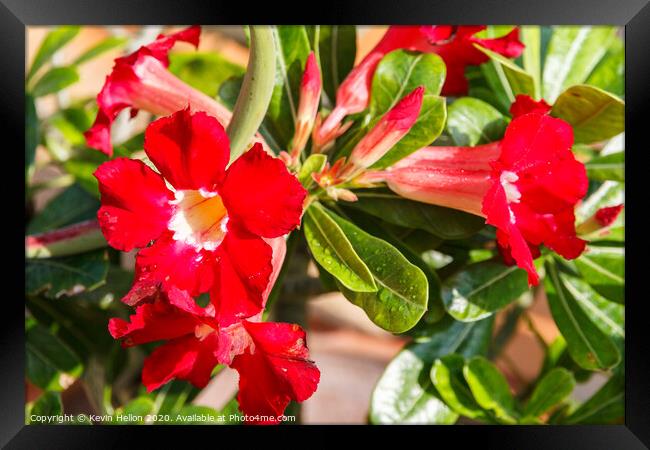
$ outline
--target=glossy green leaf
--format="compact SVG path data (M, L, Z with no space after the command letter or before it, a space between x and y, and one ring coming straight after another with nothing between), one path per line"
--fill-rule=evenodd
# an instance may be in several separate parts
M372 215L380 218L387 222L404 227L421 229L446 240L461 239L471 236L483 228L485 222L483 218L460 211L406 199L386 190L373 189L369 191L357 191L359 201L349 205Z
M625 306L608 300L600 295L587 283L583 280L579 278L563 274L562 276L565 282L565 286L572 296L580 305L592 322L597 325L601 331L612 338L615 342L619 343L619 350L623 350L623 344L625 337L625 328L624 324L625 316Z
M319 59L322 76L323 89L332 105L335 103L338 87L352 69L354 65L356 54L356 27L351 25L317 25L307 27L312 46Z
M507 266L499 262L490 260L469 265L445 280L442 287L442 294L443 302L449 314L457 320L464 321L473 321L482 319L489 316L518 298L528 290L527 272L515 266Z
M588 161L585 165L589 179L597 181L604 181L608 180L619 181L624 181L625 175L625 158L624 151L621 151L602 156L599 156Z
M575 380L571 372L563 368L554 368L545 375L537 384L523 411L524 416L537 417L561 402L570 395L575 386Z
M374 278L369 269L356 252L345 234L336 222L324 209L319 203L313 203L307 210L304 216L303 228L308 245L315 260L344 286L350 290L362 292L376 292L378 288L375 283Z
M500 83L505 91L508 98L512 101L517 95L522 94L528 95L532 97L536 96L534 79L531 75L504 56L475 44L475 47L490 58Z
M286 149L293 136L297 110L299 101L299 87L307 58L311 50L307 32L305 26L289 25L273 27L278 48L276 54L276 81L266 118L267 128L281 148Z
M624 131L625 127L624 115L625 105L621 99L600 89L586 85L577 85L569 88L560 95L552 106L551 114L569 123L573 129L575 143L589 143L601 141L615 136Z
M73 84L79 80L79 75L75 67L69 66L71 67L56 67L45 73L36 83L32 89L31 92L34 97L39 97L58 92L67 87Z
M33 384L45 390L56 391L61 391L70 384L70 379L78 378L83 369L80 359L68 346L46 328L31 319L26 321L25 327L26 331L26 376Z
M36 215L27 228L27 234L34 234L57 229L82 221L96 218L97 211L99 207L99 201L79 186L75 184L67 188L53 199Z
M585 83L595 86L622 97L625 93L625 54L623 41L617 37L613 41L611 45L604 56L587 79Z
M44 291L48 297L57 298L66 295L72 295L95 288L104 282L108 269L108 258L105 250L101 249L76 255L56 258L46 258L28 259L25 264L26 292L31 295Z
M172 52L170 55L170 61L169 70L186 83L211 97L216 97L222 84L232 77L244 76L245 68L231 62L219 54L212 52Z
M533 78L534 90L538 99L541 95L541 27L537 26L530 26L526 25L520 27L520 39L524 46L524 50L522 54L522 61L524 70Z
M458 416L440 398L430 378L430 371L434 361L448 354L456 353L469 357L486 350L492 323L492 319L471 323L459 323L448 316L446 318L429 327L430 336L408 346L397 355L389 364L376 385L372 395L370 409L370 422L377 424L450 424L455 422Z
M26 183L29 183L34 170L34 166L36 150L40 140L40 134L38 118L36 111L35 104L33 96L26 94L25 97L25 179Z
M564 90L571 86L584 82L595 67L605 54L615 35L615 27L601 26L558 26L553 28L553 33L549 43L544 63L543 76L543 99L552 104Z
M80 65L89 61L110 50L120 47L124 46L128 40L127 38L116 36L110 36L103 40L98 43L87 50L76 59L73 63L75 65Z
M425 88L425 93L420 113L416 122L408 133L373 166L375 167L386 167L399 160L416 150L432 143L443 131L446 118L446 107L444 98L438 97L445 79L446 69L444 63L440 57L434 54L410 52L403 50L395 50L384 57L378 65L372 80L371 94L369 110L371 117L377 119L388 111L405 96L421 85Z
M423 315L427 307L428 297L428 281L422 270L410 262L394 247L385 241L369 234L353 224L328 210L329 215L338 225L348 239L355 251L367 266L377 287L377 292L355 292L344 288L340 289L349 301L362 308L373 322L382 328L394 333L401 333L413 327Z
M58 392L46 391L37 399L34 402L28 410L26 419L26 423L41 424L45 422L39 421L31 421L29 416L39 416L42 418L46 417L59 416L63 414L63 407L61 399L61 394Z
M33 76L56 52L58 50L64 46L78 34L80 30L80 26L63 26L55 29L48 33L38 50L33 61L28 74L27 79L30 80Z
M447 405L460 415L470 418L488 421L492 420L491 415L484 410L476 402L470 389L463 375L463 368L465 364L465 360L462 356L455 354L451 354L435 361L431 371L431 379L436 389Z
M567 282L563 274L559 273L556 263L549 261L545 264L547 275L544 282L550 309L558 328L566 340L569 353L574 361L582 367L590 370L611 368L620 362L620 355L614 343L608 335L600 330L592 321L566 286Z
M622 420L625 412L625 380L623 374L614 374L601 389L598 390L594 395L581 405L567 417L560 422L566 424L596 424L600 425Z
M482 408L492 410L498 419L504 422L513 424L517 422L517 415L515 401L507 381L498 369L493 364L483 357L477 355L467 362L463 369L463 374L476 401Z
M311 154L305 161L300 168L297 177L300 182L306 189L310 187L314 181L313 182L312 173L318 173L324 168L327 161L327 155L321 154Z
M575 260L575 264L583 278L586 281L598 292L610 300L620 303L624 303L624 288L625 284L624 271L625 260L623 247L609 247L593 245L589 245L586 250L580 257Z
M502 138L506 128L507 122L503 115L493 107L481 100L469 97L464 97L455 101L449 106L448 111L447 130L456 145L461 146L472 146L492 142Z

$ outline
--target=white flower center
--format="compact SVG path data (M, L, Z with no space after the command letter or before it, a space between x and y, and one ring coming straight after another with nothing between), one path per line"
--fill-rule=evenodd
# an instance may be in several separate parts
M518 189L514 183L520 178L514 172L508 171L503 171L500 176L500 181L504 189L508 203L519 203L521 198L521 194Z
M202 250L214 251L222 241L227 231L226 226L228 219L227 211L220 196L215 192L208 192L201 190L178 190L175 194L175 199L169 202L174 206L175 210L168 224L169 230L174 232L173 238L184 242L195 247L197 251Z

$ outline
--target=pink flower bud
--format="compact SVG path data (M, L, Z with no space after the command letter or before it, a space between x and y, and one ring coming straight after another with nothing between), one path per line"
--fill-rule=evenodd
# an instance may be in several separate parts
M416 121L421 109L424 92L424 88L420 86L403 98L390 110L386 113L372 129L369 133L365 135L353 149L349 159L352 164L359 168L365 168L369 167L380 159L403 137L407 134Z
M292 156L295 157L304 149L315 121L318 110L322 85L320 71L313 52L308 56L300 87L300 97L295 132L293 141Z

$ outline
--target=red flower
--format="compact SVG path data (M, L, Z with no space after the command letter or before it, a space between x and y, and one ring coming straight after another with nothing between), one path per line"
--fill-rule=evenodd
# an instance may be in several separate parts
M481 39L474 35L480 31L484 30L487 26L391 26L380 41L348 75L338 89L335 107L322 125L318 124L318 128L314 134L314 141L318 147L323 147L346 130L340 125L345 116L363 111L369 105L371 83L376 67L386 54L397 49L439 54L446 63L446 79L441 94L447 96L459 96L467 93L468 84L464 74L466 65L478 65L488 61L488 57L473 45L477 44L510 58L519 56L525 47L518 40L518 29L516 28L506 35L495 39Z
M230 121L231 113L223 106L208 96L188 85L168 71L168 52L177 41L189 42L197 48L199 41L200 27L194 26L167 36L161 35L151 44L141 47L135 52L127 56L116 59L114 66L97 98L99 110L93 126L84 134L89 147L95 148L110 156L113 154L110 131L112 123L120 111L131 107L131 116L135 115L140 108L156 115L167 115L189 106L195 111L204 111L215 117L224 125Z
M497 227L497 238L503 253L511 255L517 265L528 271L530 284L538 284L538 277L533 262L533 254L537 254L536 247L543 244L568 259L577 258L584 249L586 242L576 236L574 206L587 192L588 182L584 165L576 160L571 150L573 139L572 128L565 122L537 111L514 118L509 125L502 141L475 147L428 147L412 154L384 172L372 173L364 177L366 181L384 180L392 190L407 198L462 210L486 217L486 222Z
M537 112L543 114L550 112L552 106L547 103L544 99L537 101L533 100L530 96L521 94L516 96L515 100L511 106L509 110L513 118L525 114L532 112Z
M598 232L598 236L605 236L609 233L609 229L616 220L624 208L623 204L613 206L603 207L599 209L590 217L579 225L576 229L579 235L586 235Z
M176 378L189 381L200 389L207 384L216 364L226 364L237 370L240 374L238 399L241 411L250 416L261 415L270 417L263 423L277 423L290 400L303 401L311 396L316 389L320 378L320 372L309 358L304 332L298 325L259 322L259 316L221 328L214 316L214 307L201 308L184 292L173 287L165 293L159 292L137 307L135 314L130 317L130 323L116 317L109 322L109 330L115 339L123 339L122 346L127 347L155 341L166 341L145 360L142 376L143 383L150 392Z
M100 226L109 244L119 250L128 251L134 248L143 248L136 257L136 282L124 301L132 305L155 292L159 285L168 290L172 285L194 296L209 290L221 326L226 326L260 311L262 307L262 293L267 287L271 266L272 250L264 239L277 238L291 231L299 224L306 192L281 161L270 156L257 144L226 168L229 158L229 143L223 127L213 117L201 112L191 114L187 109L152 122L145 132L145 152L160 173L156 172L140 161L120 157L102 164L95 173L99 183L102 205L98 212Z

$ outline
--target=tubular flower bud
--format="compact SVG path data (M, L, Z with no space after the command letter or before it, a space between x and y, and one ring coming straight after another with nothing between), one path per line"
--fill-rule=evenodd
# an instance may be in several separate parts
M314 124L319 107L322 84L320 71L313 52L308 56L300 87L300 97L295 131L291 153L292 159L295 160L304 148L308 140Z
M424 92L424 88L420 86L404 97L380 119L378 123L359 141L350 154L349 162L358 169L369 167L380 159L401 139L406 135L417 120L422 104Z

